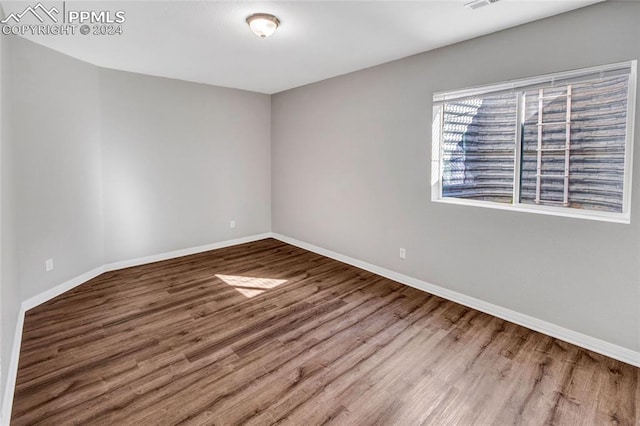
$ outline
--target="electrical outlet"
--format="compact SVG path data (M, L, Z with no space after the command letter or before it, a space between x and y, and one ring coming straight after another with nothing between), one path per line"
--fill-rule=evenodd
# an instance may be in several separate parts
M236 222L235 220L231 220L230 223L230 228L236 228Z
M49 272L53 270L54 268L54 262L53 258L52 258L45 260L45 268L46 272Z
M406 249L404 248L400 248L399 251L399 257L402 259L406 259Z

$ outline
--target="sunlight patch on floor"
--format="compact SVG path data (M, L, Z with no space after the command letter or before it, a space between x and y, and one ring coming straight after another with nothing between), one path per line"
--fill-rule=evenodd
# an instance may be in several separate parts
M270 289L272 289L286 282L288 280L265 278L253 277L226 275L216 274L216 277L220 279L246 297L251 298L259 295Z

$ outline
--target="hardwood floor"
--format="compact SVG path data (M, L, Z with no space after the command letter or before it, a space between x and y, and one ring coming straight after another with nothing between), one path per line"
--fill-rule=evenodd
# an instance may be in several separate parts
M280 424L303 425L445 424L466 425L549 424L568 425L639 424L639 369L324 257L271 239L143 266L107 273L26 313L12 420L13 425L40 424L162 425L166 424L257 425Z

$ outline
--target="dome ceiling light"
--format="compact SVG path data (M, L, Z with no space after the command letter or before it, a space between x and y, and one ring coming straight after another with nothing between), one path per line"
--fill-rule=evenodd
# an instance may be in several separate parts
M273 34L279 26L280 22L277 17L273 15L264 13L257 13L248 17L246 21L249 26L254 33L261 38L266 38Z

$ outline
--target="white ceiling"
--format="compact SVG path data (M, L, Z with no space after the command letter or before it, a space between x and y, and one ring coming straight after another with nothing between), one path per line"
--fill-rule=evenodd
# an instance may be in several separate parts
M99 66L270 94L418 53L593 4L602 0L504 0L474 11L463 6L468 0L441 0L437 1L314 1L260 2L250 1L198 2L183 1L169 2L66 2L66 10L123 10L127 13L122 35L108 36L87 35L27 37L43 45ZM252 34L245 22L246 16L258 12L274 13L281 21L281 26L273 36L263 40ZM5 13L19 12L33 2L2 2ZM42 2L49 7L57 2Z

